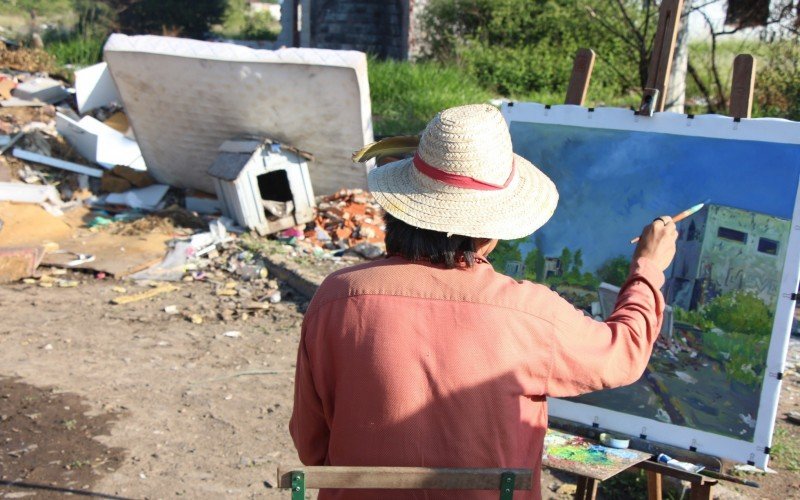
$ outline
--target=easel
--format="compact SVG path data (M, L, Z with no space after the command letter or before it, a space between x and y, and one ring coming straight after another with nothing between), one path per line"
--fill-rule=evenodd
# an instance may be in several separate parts
M660 112L664 110L671 67L684 0L663 0L659 13L659 20L642 100L635 114L645 117L652 117L654 112ZM630 468L643 470L647 473L648 500L662 500L662 480L664 476L676 478L691 483L691 500L711 500L712 487L719 481L707 476L684 471L653 461L644 461ZM751 118L755 77L755 60L751 54L739 54L734 61L730 105L730 114L736 122L744 118ZM574 60L573 69L565 100L566 104L583 106L588 89L596 53L589 49L579 49ZM702 463L720 471L723 464L718 458L660 445L658 450L667 452L673 457L694 463ZM598 479L578 474L578 485L575 498L582 500L594 499L597 493ZM597 439L600 433L599 429L582 426L557 419L551 419L553 427L586 437ZM643 451L655 450L652 443L632 437L630 447ZM558 468L563 471L575 474L577 471Z

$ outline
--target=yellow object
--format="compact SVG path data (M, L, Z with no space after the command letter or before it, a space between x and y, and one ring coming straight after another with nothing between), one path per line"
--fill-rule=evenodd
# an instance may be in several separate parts
M147 291L135 294L116 297L117 298L112 299L112 303L119 305L135 302L154 297L160 294L167 293L178 290L179 288L170 284L163 285L160 285Z
M380 159L385 157L411 153L416 151L419 145L420 136L397 136L383 139L379 141L372 143L353 153L352 160L355 162L365 162L373 158Z

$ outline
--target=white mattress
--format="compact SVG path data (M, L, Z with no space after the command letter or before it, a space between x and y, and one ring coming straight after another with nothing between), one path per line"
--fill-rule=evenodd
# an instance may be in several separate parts
M157 36L128 36L114 33L105 44L104 53L149 171L159 182L214 193L214 188L207 171L223 141L249 134L265 136L312 153L316 160L308 164L315 194L329 194L343 187L365 187L367 168L350 160L352 152L373 140L366 56L362 52L307 49L256 50L236 45Z

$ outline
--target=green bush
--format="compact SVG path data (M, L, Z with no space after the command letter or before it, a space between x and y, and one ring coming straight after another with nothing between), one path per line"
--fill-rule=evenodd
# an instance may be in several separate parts
M592 76L593 86L599 88L613 88L615 95L625 95L627 84L621 83L619 75L638 75L636 58L631 57L630 50L611 36L603 29L590 21L586 7L594 4L603 5L603 1L557 0L546 0L535 2L524 0L431 0L423 15L426 37L427 57L443 62L463 65L484 86L507 96L526 96L533 93L565 92L571 72L573 56L579 47L593 47L599 57ZM629 10L634 16L638 11L633 7Z
M756 336L770 336L773 320L772 314L767 305L756 295L750 292L736 291L731 293L722 295L709 302L703 309L704 317L726 332L736 332Z
M729 378L750 387L755 388L759 387L763 380L769 337L757 336L735 332L728 332L718 333L711 331L703 331L702 336L702 347L703 353L717 360L722 363Z
M777 116L800 121L800 39L781 41L770 45L770 50L758 64L757 80L755 88L755 102L754 116Z
M609 259L603 263L597 272L597 276L602 281L617 286L622 286L629 275L631 261L624 256L620 255L620 256Z
M521 250L520 252L519 245L522 240L507 241L509 240L501 240L489 256L490 261L497 272L504 273L506 264L511 261L522 261Z
M447 108L460 105L486 102L492 98L492 94L483 89L474 78L454 67L432 62L411 63L387 60L383 61L370 57L368 75L372 102L373 126L376 136L383 136L413 134L418 134L436 113Z

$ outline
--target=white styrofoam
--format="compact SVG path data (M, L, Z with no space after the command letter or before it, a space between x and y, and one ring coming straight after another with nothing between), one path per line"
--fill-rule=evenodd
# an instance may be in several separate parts
M223 141L246 135L268 137L315 154L315 161L309 164L311 179L318 194L332 193L342 187L363 187L366 183L366 168L351 162L351 153L373 140L366 57L362 52L306 49L255 50L235 45L156 36L129 36L113 34L106 43L104 54L151 174L160 182L214 193L214 185L207 171Z
M75 71L75 84L76 98L79 112L83 114L94 109L114 103L120 103L121 99L108 69L107 63L103 62Z
M56 126L59 133L85 158L109 169L117 165L124 165L137 170L147 170L137 142L90 116L86 116L77 121L61 113L57 113L56 120Z

